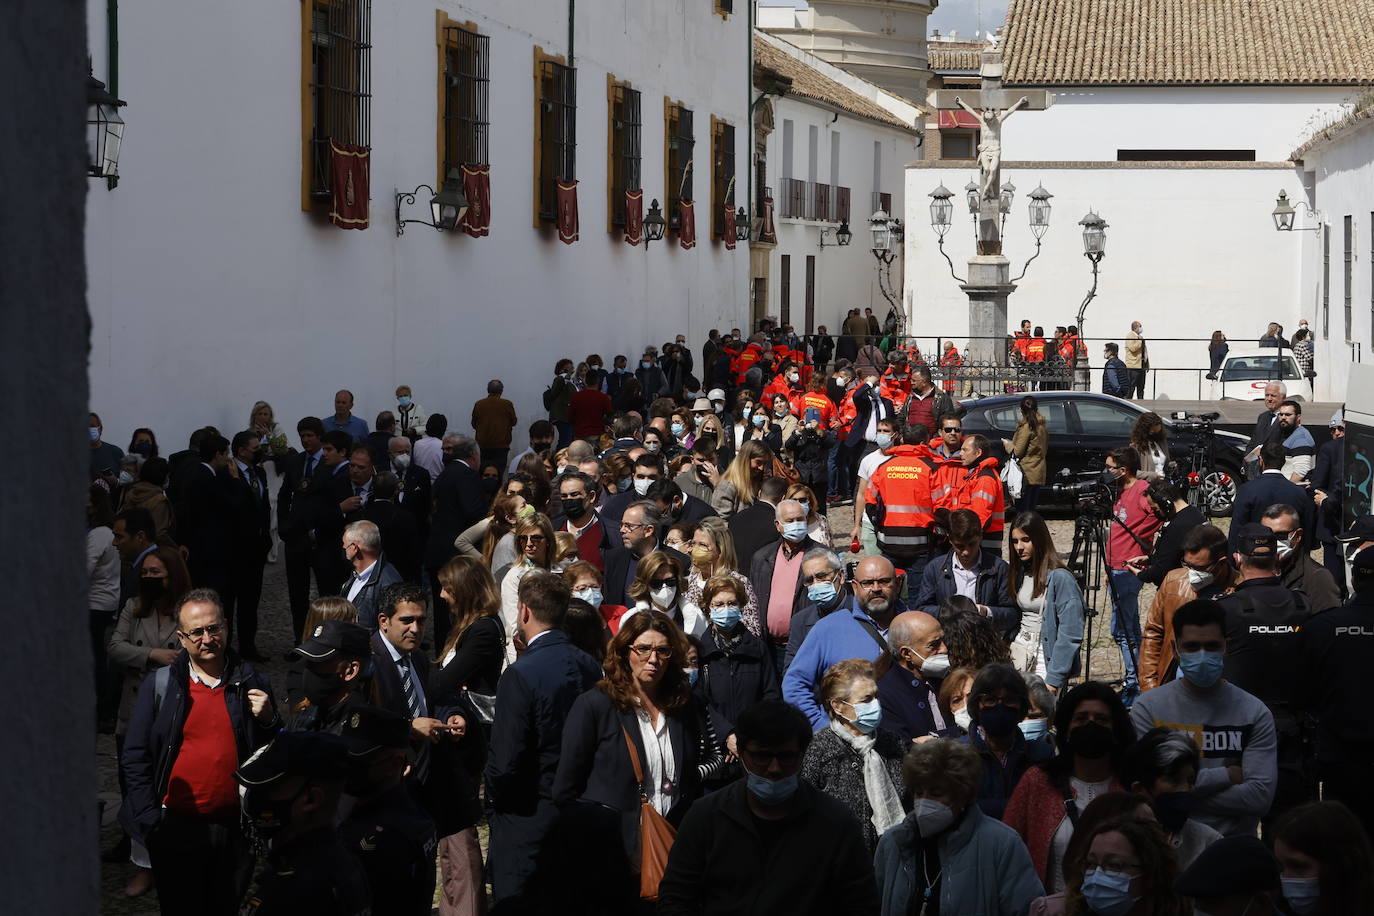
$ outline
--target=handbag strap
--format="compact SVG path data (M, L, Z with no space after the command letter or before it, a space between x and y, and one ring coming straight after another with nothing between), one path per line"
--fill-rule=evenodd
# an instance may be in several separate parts
M641 765L638 751L623 724L621 730L627 747L633 771L639 790L641 800L647 803L647 794L644 789L644 775Z

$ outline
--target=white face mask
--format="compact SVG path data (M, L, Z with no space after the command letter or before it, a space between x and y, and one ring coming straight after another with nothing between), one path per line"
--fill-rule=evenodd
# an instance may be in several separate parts
M633 481L633 488L638 495L643 496L646 494L649 487L653 482L653 478L635 478Z
M391 458L391 462L394 469L400 472L405 472L409 467L411 463L411 455L408 453L399 453Z
M134 482L134 477L127 471L121 471L118 476L117 481L118 485L122 486L126 486Z
M1188 578L1189 586L1195 591L1199 590L1208 586L1214 582L1215 576L1210 572L1189 568L1188 571Z
M954 813L950 807L936 800L923 798L915 800L912 810L912 816L918 825L922 837L926 838L935 836L946 830L954 822Z
M1288 538L1279 538L1277 541L1277 558L1282 561L1288 558L1295 551L1294 538L1291 534Z
M915 653L921 660L920 668L924 676L928 678L941 678L949 671L950 665L947 653L939 653L923 659L919 653Z
M954 717L956 725L968 732L971 727L971 714L966 707L955 712Z
M663 608L670 607L675 599L677 590L675 586L668 585L657 588L651 589L650 593L653 603Z

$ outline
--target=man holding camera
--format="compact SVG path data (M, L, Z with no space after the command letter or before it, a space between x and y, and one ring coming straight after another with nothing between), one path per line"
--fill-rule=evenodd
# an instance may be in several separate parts
M1141 639L1138 600L1143 583L1129 563L1150 552L1153 539L1162 522L1151 508L1146 495L1148 485L1138 478L1140 458L1135 448L1128 446L1112 450L1107 456L1105 465L1114 487L1120 488L1112 513L1112 523L1108 533L1106 562L1109 570L1110 592L1113 610L1112 633L1122 657L1123 673L1121 699L1128 708L1139 693L1136 655Z

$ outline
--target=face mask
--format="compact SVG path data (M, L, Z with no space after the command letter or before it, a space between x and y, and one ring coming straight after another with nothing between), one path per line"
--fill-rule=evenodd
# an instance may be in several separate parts
M669 585L651 589L650 594L652 601L660 607L666 608L672 605L677 591L675 586Z
M1082 883L1081 890L1084 900L1096 916L1122 916L1133 907L1138 898L1130 895L1131 875L1108 872L1098 867L1086 872Z
M886 450L892 447L893 441L892 435L887 433L878 433L874 439L880 450Z
M670 429L673 436L678 437L683 436L686 430L685 426L681 422L671 424Z
M882 713L880 701L875 699L858 704L850 704L854 712L853 718L849 720L859 731L866 735L872 734L877 728L881 721Z
M633 481L633 487L636 493L640 496L646 495L648 489L653 482L653 478L635 478Z
M1176 833L1182 829L1196 805L1196 796L1191 792L1171 792L1158 794L1153 801L1153 808L1162 827L1170 833Z
M704 566L708 565L713 557L714 553L710 548L699 546L691 548L690 557L694 566Z
M920 667L923 674L926 678L942 678L948 671L950 667L949 659L947 653L940 653L923 659Z
M805 519L800 521L787 522L782 525L782 534L783 538L796 544L806 538L808 529Z
M162 598L167 593L166 585L162 577L144 577L139 579L139 596L144 605L152 604Z
M1018 726L1027 741L1034 741L1042 738L1048 734L1049 722L1047 718L1038 718L1034 719L1025 719L1018 723Z
M810 506L809 501L800 500L798 501L802 508L805 513L809 516L810 512Z
M602 367L600 363L593 363L589 365L589 370L593 372L600 371Z
M647 452L651 454L658 454L661 450L661 443L656 440L645 441L644 446Z
M765 805L780 805L790 800L797 790L799 778L798 773L778 780L773 780L746 771L746 783L748 791L761 803Z
M1106 726L1095 722L1089 722L1071 729L1069 736L1069 746L1074 754L1088 760L1101 759L1109 755L1114 745L1114 736L1112 730Z
M585 510L585 497L562 498L561 503L564 515L570 518L581 517Z
M986 734L994 738L1002 739L1012 735L1015 731L1021 714L999 702L993 707L980 710L980 725Z
M151 456L153 448L152 443L144 441L145 442L138 442L133 445L132 451L137 454L147 457Z
M535 509L531 504L526 504L519 510L518 517L520 519L525 519L535 514Z
M1277 558L1282 561L1291 555L1295 549L1292 535L1288 538L1277 539Z
M622 493L628 492L632 487L633 482L632 478L624 478L624 479L617 481L617 492Z
M642 369L646 370L652 367L652 363L648 361L641 361L640 365Z
M932 799L923 798L915 800L911 814L916 822L922 837L933 837L943 832L951 826L954 820L954 814L951 808L943 803Z
M1191 653L1178 653L1180 669L1187 680L1196 686L1203 688L1209 688L1216 684L1222 674L1224 661L1222 652L1199 651Z
M126 486L134 482L134 477L127 471L121 471L117 478L117 484L121 486Z
M781 418L779 419L786 417L790 411L788 407L784 406L784 407L775 408L774 412L776 417Z
M1210 572L1202 571L1190 568L1188 570L1188 578L1189 586L1195 591L1201 590L1211 584L1214 580L1214 575Z
M971 715L967 707L959 710L954 713L954 719L957 726L966 731L970 730L971 724Z
M391 463L394 469L403 473L410 467L411 461L411 455L408 453L399 453L391 458Z
M1301 916L1315 912L1319 901L1319 878L1281 878L1281 883L1283 896L1293 910Z
M307 667L301 672L301 683L303 695L309 700L312 706L321 707L330 706L339 694L343 684L341 675L337 672L332 672L328 674L319 674Z
M741 609L737 606L716 606L710 609L710 618L712 623L719 628L727 631L733 628L741 618Z
M751 418L753 425L757 428L762 428L768 419L762 414L754 414Z
M751 418L752 412L752 407L745 407L742 411L742 417L747 420Z
M589 604L594 607L600 607L603 600L603 595L600 589L594 587L590 587L573 592L573 596Z
M807 586L807 596L809 600L821 605L828 605L837 597L837 589L833 582L817 581Z
M489 477L481 480L481 487L488 497L494 496L499 486L500 482L499 478L493 477ZM402 467L397 470L404 470Z
M398 407L407 408L411 406L413 402L411 396L402 396L398 398Z
M91 443L99 442L101 434L100 429L96 427L89 427L88 430Z

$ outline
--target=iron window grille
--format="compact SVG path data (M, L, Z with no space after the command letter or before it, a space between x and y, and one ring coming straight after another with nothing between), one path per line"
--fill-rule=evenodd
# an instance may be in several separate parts
M311 162L310 193L312 197L325 198L331 195L330 140L370 148L371 69L370 0L312 0L310 37L311 53L309 79L312 123L309 142Z
M812 217L817 220L824 221L830 221L830 212L829 185L815 182L812 186Z
M540 134L539 189L539 217L551 221L557 219L557 194L556 185L559 180L573 180L576 176L576 69L552 60L541 60L539 66Z
M681 228L680 202L694 200L692 184L693 158L694 148L693 111L678 105L670 105L668 109L666 138L667 144L667 187L664 192L668 202L667 213L670 228L675 230Z
M457 26L447 26L443 29L445 40L444 161L441 175L447 176L451 170L466 165L486 165L490 163L488 146L490 129L489 89L490 41L488 36Z
M841 222L848 222L851 218L850 198L851 192L850 188L842 186L837 186L835 197L835 211L834 220Z
M623 84L616 84L613 90L611 118L612 143L611 154L611 223L616 226L624 226L626 219L626 191L642 189L641 169L642 161L641 137L642 133L641 92Z
M734 207L734 202L737 198L733 185L736 176L735 161L735 130L733 125L718 122L714 125L713 148L713 205L712 224L713 238L720 240L725 236L725 222L724 211L727 206Z
M783 209L782 216L789 218L806 218L807 189L805 180L786 178L782 179Z

